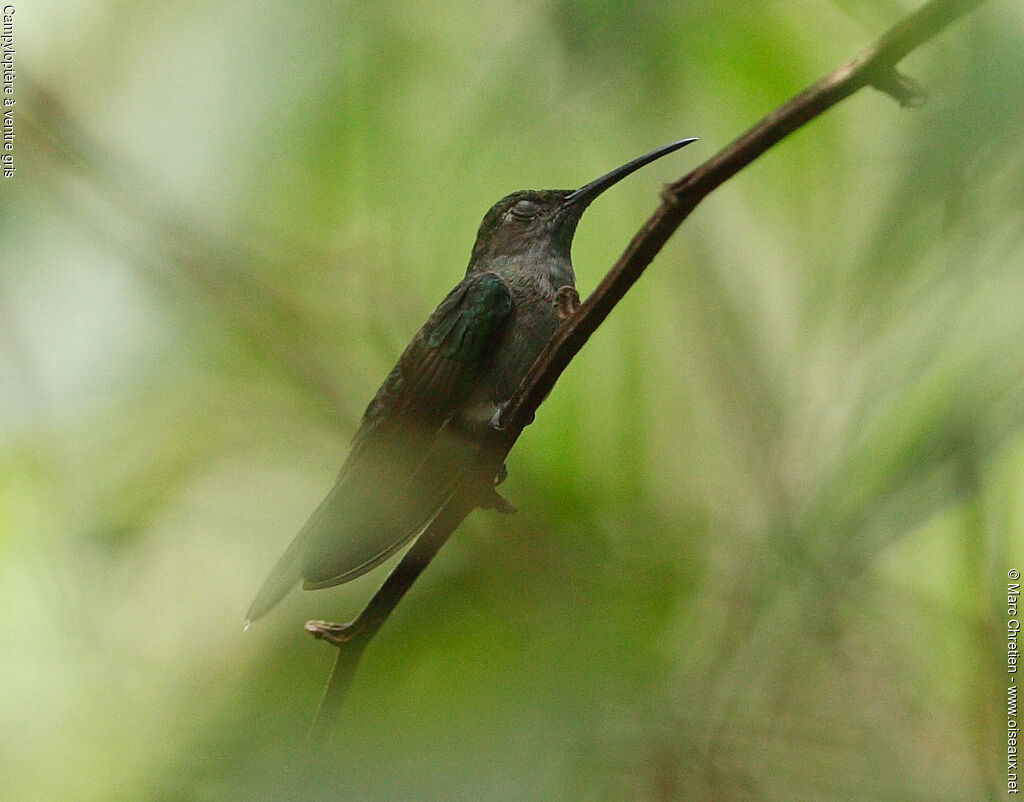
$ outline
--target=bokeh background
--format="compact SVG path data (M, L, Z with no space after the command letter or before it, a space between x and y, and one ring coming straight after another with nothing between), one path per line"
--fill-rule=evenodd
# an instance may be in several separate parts
M1006 571L1024 565L1024 18L1019 3L996 0L911 56L903 67L929 90L930 103L910 112L867 89L784 142L707 199L569 368L511 456L506 491L519 515L473 514L367 650L334 746L311 747L304 740L334 653L301 631L306 618L347 619L374 592L384 569L330 592L298 593L243 635L242 617L260 581L334 479L366 403L410 337L463 272L479 219L494 200L518 188L574 187L649 149L684 135L703 141L647 168L599 199L580 224L574 254L581 292L589 292L657 202L657 192L795 92L863 47L916 3L869 0L674 3L618 2L124 2L35 0L15 5L17 178L0 182L0 781L3 799L634 800L638 799L969 800L1005 795Z

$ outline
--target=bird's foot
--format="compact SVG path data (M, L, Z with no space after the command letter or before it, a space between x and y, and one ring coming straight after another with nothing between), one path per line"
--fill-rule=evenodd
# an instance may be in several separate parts
M508 405L508 401L497 404L494 412L490 420L490 424L493 429L503 432L505 430L501 418Z
M560 320L564 321L570 317L580 305L580 298L578 292L574 287L566 285L558 289L556 292L554 301Z
M306 621L305 629L316 638L325 640L336 645L352 640L356 635L358 631L353 622L340 624L316 620Z

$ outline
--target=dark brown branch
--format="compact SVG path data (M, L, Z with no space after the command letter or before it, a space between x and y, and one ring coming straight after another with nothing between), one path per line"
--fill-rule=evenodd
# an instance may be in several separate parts
M902 105L918 105L924 97L914 82L895 71L895 65L908 53L937 34L962 15L982 4L986 0L932 0L891 28L871 46L782 105L689 174L664 189L661 203L595 290L560 329L533 366L504 411L504 431L494 431L486 443L481 459L449 504L428 527L352 624L340 626L309 621L307 630L335 643L340 650L313 728L313 735L324 738L330 733L365 646L453 532L477 504L509 452L562 372L639 277L671 236L703 198L783 138L868 84L894 97Z

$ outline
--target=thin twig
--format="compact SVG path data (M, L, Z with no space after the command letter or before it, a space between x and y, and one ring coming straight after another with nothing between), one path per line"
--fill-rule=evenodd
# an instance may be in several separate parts
M340 628L311 621L306 628L338 645L339 655L313 726L313 736L323 738L329 736L365 646L460 523L477 506L476 502L563 371L681 224L703 198L789 134L868 84L892 96L901 106L919 105L924 95L914 82L895 71L895 65L908 53L935 36L949 24L987 0L933 0L893 26L872 45L782 105L689 174L664 189L661 205L640 230L622 255L593 292L559 330L532 367L504 411L503 430L492 432L485 444L482 455L449 504L428 527L352 624L341 627L343 637L332 637Z

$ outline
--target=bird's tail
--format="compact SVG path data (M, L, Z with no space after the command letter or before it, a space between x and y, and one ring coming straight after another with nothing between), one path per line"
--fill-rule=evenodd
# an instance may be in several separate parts
M301 579L301 553L305 545L304 540L300 534L287 549L264 581L250 607L246 616L246 627L269 612Z

